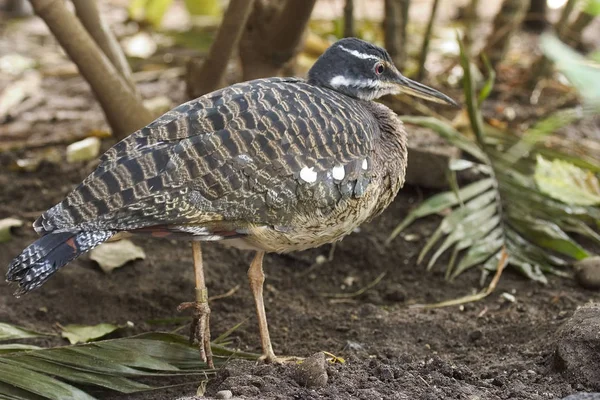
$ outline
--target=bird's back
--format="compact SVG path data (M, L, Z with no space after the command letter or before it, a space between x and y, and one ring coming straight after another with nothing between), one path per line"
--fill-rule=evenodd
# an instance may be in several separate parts
M105 153L98 168L60 203L42 215L35 223L36 230L42 234L54 231L132 230L155 225L226 221L239 221L284 226L293 220L294 215L319 209L327 214L341 199L363 191L371 172L370 161L380 129L366 103L294 78L269 78L234 85L181 105L117 144Z

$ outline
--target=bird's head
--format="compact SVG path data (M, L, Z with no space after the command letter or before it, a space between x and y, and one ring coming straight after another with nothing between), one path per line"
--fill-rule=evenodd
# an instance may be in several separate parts
M456 102L449 97L436 90L404 77L398 70L385 49L356 38L345 38L334 43L315 63L308 73L309 82L316 85L327 87L349 96L364 100L373 100L388 94L396 94L405 93L436 102L458 106Z

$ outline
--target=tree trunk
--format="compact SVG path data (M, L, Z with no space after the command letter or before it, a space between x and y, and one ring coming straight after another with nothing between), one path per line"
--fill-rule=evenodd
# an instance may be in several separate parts
M85 28L96 43L112 63L133 90L136 90L131 77L132 71L122 50L117 40L110 29L102 19L99 12L96 0L72 0L75 7L75 11L77 16Z
M496 67L504 57L509 45L510 40L512 36L520 27L524 19L529 6L530 0L504 0L500 10L494 20L492 33L488 37L486 46L483 52L487 55L492 66Z
M541 33L546 27L547 23L546 15L547 5L547 0L531 0L530 5L525 18L523 25L524 28L530 31Z
M580 47L582 44L582 34L585 29L594 19L593 15L584 11L580 11L576 18L568 27L563 34L564 39L566 43L573 47Z
M30 0L36 14L43 19L70 58L78 67L80 72L90 85L103 109L108 122L116 138L122 138L151 122L154 116L144 107L140 98L131 89L113 65L96 44L76 17L67 9L63 0Z
M392 58L396 66L401 70L403 69L406 59L407 26L408 24L410 0L385 0L385 10L384 25L385 45L386 49Z
M344 30L343 37L351 37L355 36L354 29L354 0L346 0L343 13L344 13Z
M188 97L195 98L217 89L221 87L223 77L226 71L228 62L239 43L247 20L252 10L253 6L254 0L231 0L227 9L216 37L205 60L191 60L188 66L188 72L186 78Z
M284 67L298 52L305 28L308 22L316 0L288 0L284 2L277 0L255 0L254 7L245 28L245 32L241 39L239 48L244 80L248 80L279 75Z

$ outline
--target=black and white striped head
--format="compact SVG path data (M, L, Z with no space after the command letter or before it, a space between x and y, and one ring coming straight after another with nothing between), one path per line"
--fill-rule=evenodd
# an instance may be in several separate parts
M348 96L364 100L373 100L388 94L406 93L436 102L457 105L451 98L433 89L404 77L394 65L391 58L385 49L356 38L344 38L333 44L316 62L308 73L308 81L313 84L330 88Z

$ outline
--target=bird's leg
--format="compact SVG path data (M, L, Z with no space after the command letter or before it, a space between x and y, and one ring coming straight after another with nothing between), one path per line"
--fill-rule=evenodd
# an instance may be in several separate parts
M253 260L248 271L249 284L252 291L255 302L262 348L263 352L261 359L267 362L274 362L278 360L274 353L271 344L263 298L263 285L265 278L263 270L263 263L264 251L258 251Z
M209 368L214 368L212 353L210 345L210 330L209 323L210 309L208 303L208 294L204 277L201 247L199 242L193 240L192 245L193 259L195 275L195 283L196 301L179 304L178 311L190 308L193 308L193 319L191 324L190 339L191 342L198 345L201 359L205 362Z

